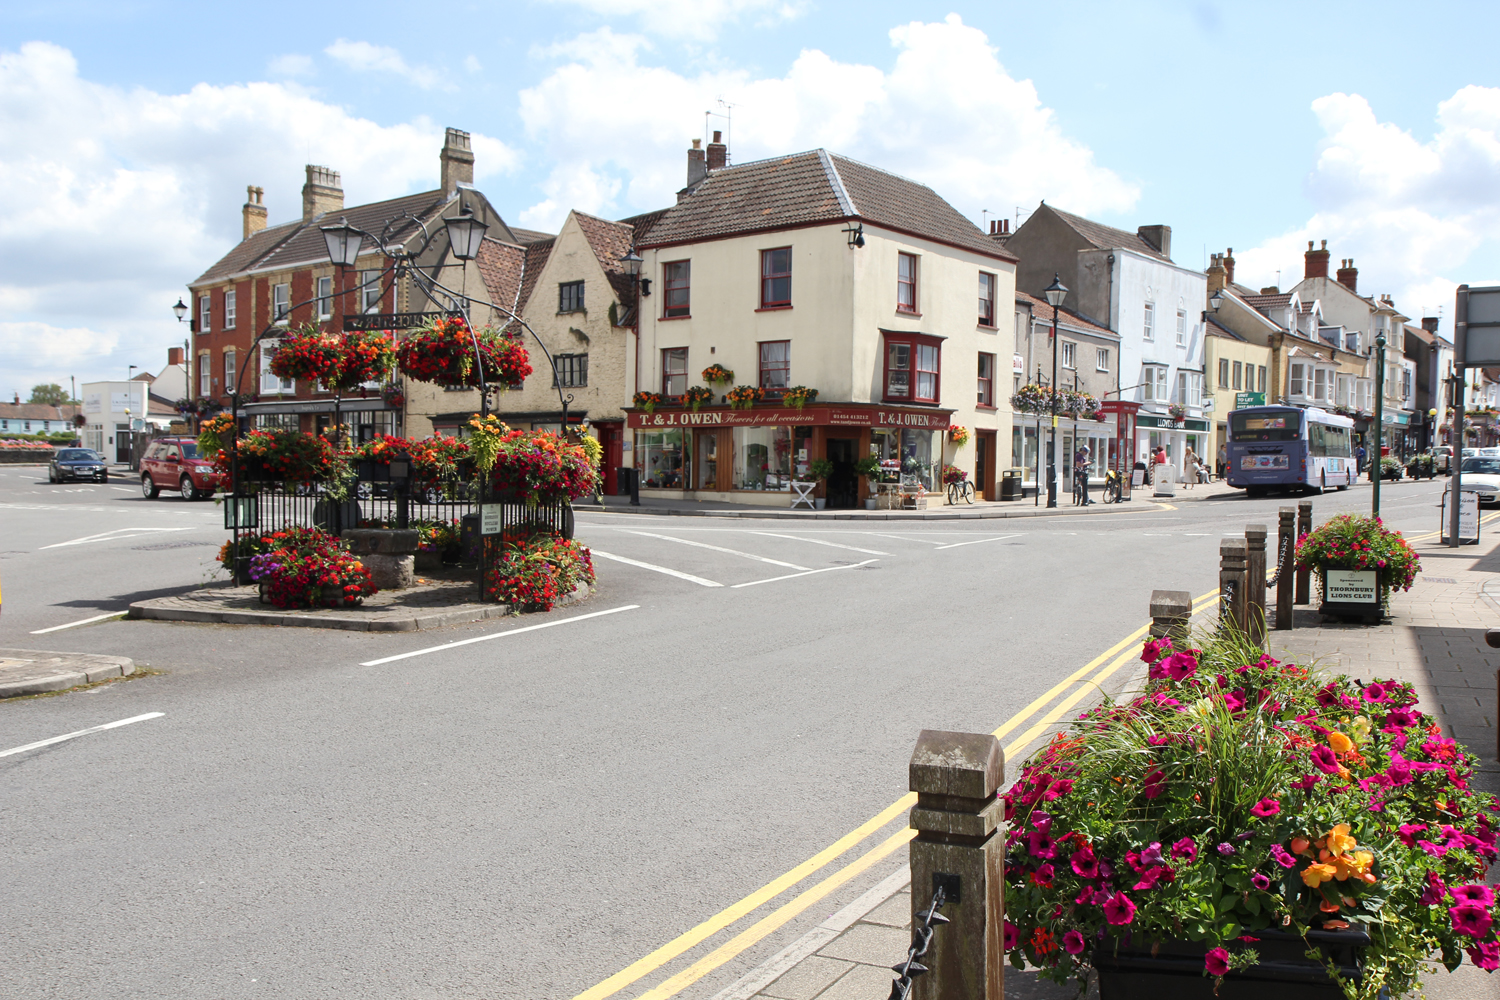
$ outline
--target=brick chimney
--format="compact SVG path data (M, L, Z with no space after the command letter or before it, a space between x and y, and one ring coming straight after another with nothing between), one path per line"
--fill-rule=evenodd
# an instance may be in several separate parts
M309 164L306 167L306 181L302 190L303 210L303 221L310 221L321 215L342 210L344 206L344 197L339 173L326 167Z
M1207 293L1210 297L1225 287L1227 282L1227 269L1224 262L1224 256L1219 254L1210 254L1210 266L1206 269L1207 281Z
M1138 227L1138 235L1165 257L1171 258L1171 227L1166 225L1151 225Z
M724 168L727 164L727 147L722 141L722 131L713 131L713 141L707 146L707 169L711 171Z
M1314 250L1312 241L1308 241L1308 249L1305 254L1304 278L1328 278L1328 267L1331 253L1326 249L1326 240L1322 240L1322 249Z
M1225 270L1226 278L1226 283L1233 283L1234 279L1234 275L1235 261L1232 248L1228 248L1222 258L1222 262Z
M168 349L168 366L179 366L183 364L184 358L184 349L179 347L173 347Z
M266 228L268 212L263 203L263 188L251 185L247 187L247 201L242 208L243 224L243 230L242 239L247 239L254 234Z
M454 194L460 184L472 185L474 176L474 156L472 151L470 133L450 127L446 129L444 146L440 154L441 174L441 186L444 193L448 195Z
M708 173L708 169L701 139L693 139L692 146L688 151L687 172L687 180L686 187L690 189L696 186Z
M990 220L989 225L989 231L988 235L999 242L1003 243L1008 240L1012 234L1010 230L1010 221L1007 217L1002 219Z
M1352 258L1341 260L1341 266L1336 273L1336 280L1353 292L1357 292L1357 272Z
M1439 325L1440 317L1432 316L1434 317L1422 317L1421 324L1423 330L1433 334L1437 334Z

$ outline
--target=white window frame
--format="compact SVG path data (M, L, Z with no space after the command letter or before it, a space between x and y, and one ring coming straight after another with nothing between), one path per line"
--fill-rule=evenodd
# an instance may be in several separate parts
M1076 342L1064 341L1060 342L1061 354L1061 367L1071 370L1076 370Z
M211 354L205 352L198 355L199 376L198 381L198 396L203 397L212 396L211 377L212 369Z
M224 290L224 329L234 329L236 325L237 312L236 289L231 288Z
M333 280L331 276L325 276L316 278L317 313L320 320L332 319L333 305Z
M1154 342L1154 303L1150 302L1145 302L1143 310L1143 323L1142 340L1148 342Z
M223 352L223 368L224 388L226 392L232 392L237 373L236 368L236 352L232 347Z
M380 270L361 270L359 274L361 289L360 293L361 313L366 314L378 313L382 291L379 281ZM374 282L365 288L367 282Z
M1298 362L1292 362L1289 366L1288 374L1287 393L1288 397L1295 396L1301 397L1307 395L1306 364Z
M1109 372L1109 362L1110 352L1108 348L1096 348L1096 371L1105 372Z
M1323 366L1313 366L1312 400L1317 403L1330 403L1330 391L1329 382L1333 372Z
M1163 403L1169 402L1169 396L1168 367L1163 365L1147 365L1142 367L1142 398L1144 402Z
M286 283L279 283L272 286L272 310L273 322L277 325L285 326L289 324L290 312L290 285Z
M287 379L281 379L270 371L270 358L280 346L280 340L268 339L262 342L260 349L260 392L264 394L289 394L295 392L295 380Z
M1183 406L1197 407L1201 405L1201 373L1189 370L1179 370L1176 385L1177 397L1176 401Z
M211 293L205 293L199 297L199 325L198 332L202 334L211 332Z
M1181 347L1187 347L1187 331L1186 310L1179 308L1176 314L1176 346Z

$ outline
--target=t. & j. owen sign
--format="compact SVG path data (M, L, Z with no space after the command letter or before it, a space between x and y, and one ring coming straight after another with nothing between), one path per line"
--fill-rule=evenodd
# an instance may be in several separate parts
M899 428L940 431L950 428L949 412L904 410L873 406L851 406L815 406L803 408L760 408L741 410L717 408L694 411L687 409L660 409L653 412L627 411L627 426L636 429L700 428L772 426L827 426L861 428Z

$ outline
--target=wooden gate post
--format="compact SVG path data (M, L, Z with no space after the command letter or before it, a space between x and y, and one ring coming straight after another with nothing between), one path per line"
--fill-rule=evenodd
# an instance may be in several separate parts
M1247 544L1244 539L1226 538L1221 540L1220 597L1220 627L1231 627L1245 632L1246 572Z
M1295 551L1296 547L1295 508L1283 505L1279 510L1278 541L1278 553L1285 552L1285 565L1279 564L1276 594L1276 610L1275 629L1280 630L1290 630L1293 626L1293 611L1295 579Z
M1310 600L1310 569L1299 569L1296 574L1295 604L1308 604ZM1297 537L1299 538L1312 530L1312 501L1298 501L1298 524Z
M1266 543L1267 529L1264 524L1252 524L1246 526L1245 534L1247 546L1246 581L1246 632L1251 641L1265 649L1266 643L1267 623L1266 619L1267 563Z
M1003 824L1004 801L996 795L1004 777L1004 757L999 741L992 735L923 730L909 763L909 785L919 798L910 815L910 826L919 832L910 845L911 897L913 925L922 923L918 914L929 906L937 885L942 885L948 900L939 912L952 922L937 927L926 955L920 960L930 971L914 981L913 1000L1004 1000L1003 902L1005 837L997 832Z

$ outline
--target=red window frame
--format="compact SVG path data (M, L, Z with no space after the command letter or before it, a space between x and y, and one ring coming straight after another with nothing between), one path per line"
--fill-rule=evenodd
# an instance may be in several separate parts
M977 375L977 405L981 407L994 408L994 378L996 354L982 352L978 354ZM988 375L986 375L985 359L989 360Z
M663 319L690 317L690 259L666 262L663 265ZM676 297L680 297L680 302L673 303Z
M995 306L997 277L994 273L980 271L979 275L980 287L978 325L989 328L996 328Z
M919 313L918 283L919 279L919 255L898 251L897 298L897 311L907 313ZM908 273L903 276L903 265L907 265Z
M792 255L790 246L760 250L761 273L760 284L760 309L789 308L791 304ZM785 256L783 260L784 270L776 270L778 263L775 257L780 254ZM784 280L783 294L779 297L776 293L776 283Z
M884 334L882 401L897 403L939 403L941 396L941 338L912 334ZM893 392L892 373L906 372L906 394ZM921 393L923 376L931 376L931 392L928 396ZM906 363L904 368L897 366L904 347Z
M778 392L790 387L790 340L785 340L758 342L758 356L759 362L758 387L774 390ZM766 356L766 347L785 345L785 358L779 361L772 359L772 363L768 364ZM782 375L781 383L774 385L768 385L767 375L779 371Z
M663 396L676 397L681 396L687 387L687 370L688 348L671 348L661 350L661 384ZM669 369L669 359L680 355L681 361L681 371L673 371ZM671 378L677 378L681 380L674 393Z

